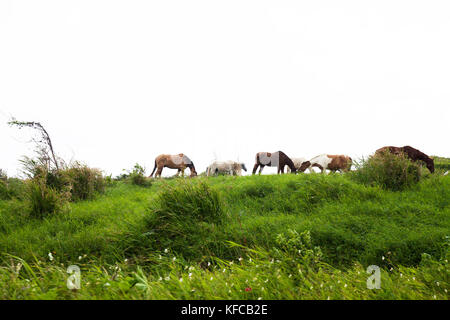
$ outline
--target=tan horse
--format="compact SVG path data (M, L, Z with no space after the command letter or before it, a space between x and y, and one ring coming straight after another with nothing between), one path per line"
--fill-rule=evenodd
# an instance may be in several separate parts
M160 178L163 168L165 167L173 169L178 169L176 176L179 176L180 171L184 177L184 170L188 167L190 170L190 176L192 177L197 175L194 164L187 156L182 153L175 155L161 154L155 158L155 166L150 176L151 178L156 170L155 178L159 176Z

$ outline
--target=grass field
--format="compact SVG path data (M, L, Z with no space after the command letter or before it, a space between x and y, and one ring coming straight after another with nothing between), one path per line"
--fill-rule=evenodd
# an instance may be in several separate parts
M60 213L40 219L28 217L25 202L18 200L0 200L0 299L448 299L449 282L450 210L450 176L430 175L407 190L395 192L354 182L349 174L300 174L235 177L200 177L193 179L165 179L154 181L149 187L141 187L118 181L111 182L104 193L94 199L67 204ZM367 268L370 264L381 267L381 289L367 289ZM68 265L77 265L80 270L80 290L69 290L66 286Z

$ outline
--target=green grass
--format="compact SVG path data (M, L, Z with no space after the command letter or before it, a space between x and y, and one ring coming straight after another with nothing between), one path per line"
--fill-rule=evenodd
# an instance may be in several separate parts
M412 187L396 192L356 183L346 175L299 174L234 177L221 176L208 178L156 180L148 188L119 182L107 188L106 193L93 200L70 203L58 213L40 219L29 217L25 203L18 200L0 200L0 251L3 255L0 265L0 298L7 299L308 299L448 299L449 280L448 255L450 228L450 180L449 176L429 175ZM67 267L73 263L81 267L81 290L73 291L66 289ZM368 290L366 267L374 264L381 267L381 290ZM299 235L311 235L307 241ZM55 259L49 260L49 251Z

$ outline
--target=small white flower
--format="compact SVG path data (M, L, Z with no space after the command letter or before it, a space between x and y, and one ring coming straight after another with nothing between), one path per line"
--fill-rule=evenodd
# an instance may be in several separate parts
M385 260L385 258L386 257L382 256L382 260Z
M127 262L128 260L129 259L124 259L124 262Z
M192 277L192 273L189 273L188 276L190 279Z
M178 280L181 282L183 282L183 278L182 277Z
M162 277L159 277L158 281L162 281Z
M107 282L103 285L106 286L110 286L110 284L111 283Z
M223 269L223 273L227 272L226 271L226 269Z
M82 256L80 256L79 255L78 260L81 260L82 258Z
M168 253L168 249L166 248L164 251L164 253Z
M213 277L211 277L210 279L212 282L213 278Z
M53 256L51 252L49 252L48 255L50 261L53 261L54 260Z
M262 297L258 297L258 300L262 300Z
M209 261L207 265L209 267L211 264Z
M346 289L347 285L347 284L345 284L344 286Z
M244 259L241 257L237 260L242 261Z
M175 261L176 259L176 257L172 257L174 258L171 260Z
M436 284L438 286L441 284L437 281Z
M170 277L168 276L164 278L166 279L164 280L169 281L170 279Z

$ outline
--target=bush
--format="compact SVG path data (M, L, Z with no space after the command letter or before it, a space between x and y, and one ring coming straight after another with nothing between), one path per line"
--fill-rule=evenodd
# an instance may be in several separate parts
M174 251L178 252L186 258L198 258L204 255L205 251L209 251L209 245L214 246L216 241L215 237L219 236L217 225L221 224L224 218L223 204L218 192L202 181L200 184L190 182L182 182L172 186L166 185L163 191L159 193L156 200L153 204L152 210L152 214L146 218L144 238L138 240L126 239L127 242L132 241L134 249L136 254L142 253L144 246L151 247L152 251L157 250L162 250L169 247ZM127 249L133 251L133 247Z
M130 184L147 187L152 185L151 184L150 180L145 177L145 168L136 163L133 169L128 175L127 180L132 183Z
M46 180L38 179L28 181L28 199L30 210L30 216L37 218L43 218L49 214L53 214L61 211L62 208L67 201L69 197L67 193L62 193L48 186L44 181Z
M25 158L21 161L23 165L25 174L31 179L45 184L49 188L66 196L68 192L70 196L68 200L75 201L93 199L96 194L104 192L106 185L106 181L100 170L89 167L78 162L72 164L59 170L53 169L49 169L38 161L29 158Z
M412 161L403 154L397 155L388 152L381 154L377 154L366 160L363 159L361 164L357 165L357 170L349 173L355 181L368 185L378 185L385 189L396 191L404 190L420 181L422 174L420 165Z
M96 194L105 192L106 181L103 176L100 170L88 167L79 163L75 163L69 168L60 172L61 180L66 181L70 186L71 200L75 201L92 199Z

